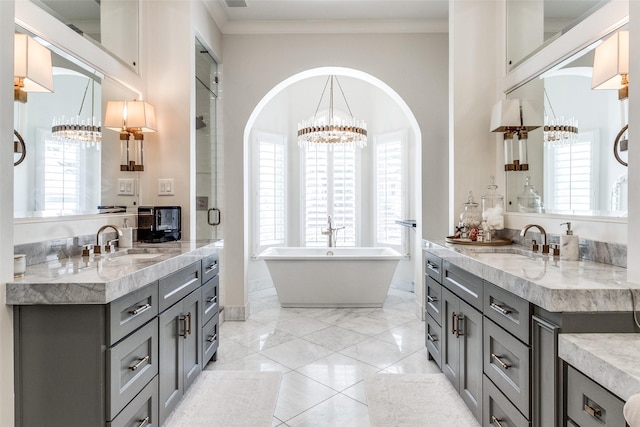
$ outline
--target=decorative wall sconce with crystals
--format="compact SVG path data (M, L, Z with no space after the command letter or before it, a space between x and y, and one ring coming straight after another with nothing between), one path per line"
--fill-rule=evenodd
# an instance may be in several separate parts
M156 131L156 123L155 110L153 106L147 102L134 100L135 101L108 101L106 109L104 126L108 129L120 132L121 150L121 171L144 171L144 156L143 133ZM132 153L129 141L132 135L137 143Z
M592 89L613 89L618 90L618 97L621 102L621 115L623 124L627 122L624 100L628 99L629 49L629 30L624 30L618 32L606 40L595 49L592 80ZM624 166L628 166L628 163L622 160L619 155L618 151L626 151L628 148L628 140L624 136L628 129L628 124L625 124L615 138L613 150L616 160Z
M53 79L51 55L50 50L26 34L14 34L14 100L23 103L27 103L27 92L53 92ZM20 159L13 163L15 167L21 163L26 158L26 145L24 140L18 131L14 129L14 136L18 139L14 141L14 153L20 154Z
M492 112L490 130L492 132L502 132L504 136L504 145L505 171L525 171L529 169L528 160L528 150L527 146L528 138L528 132L542 126L543 120L542 110L538 101L514 99L506 99L500 101L494 105ZM513 138L517 137L517 145Z
M315 114L310 120L298 124L298 143L300 147L308 147L312 144L329 144L329 148L334 144L340 144L356 146L362 148L366 146L367 140L367 126L365 122L360 120L355 120L339 82L334 75L328 77L328 78L320 98ZM334 114L334 80L335 80L341 92L348 111L350 116L347 118L342 118ZM319 115L318 111L328 85L330 86L328 115Z

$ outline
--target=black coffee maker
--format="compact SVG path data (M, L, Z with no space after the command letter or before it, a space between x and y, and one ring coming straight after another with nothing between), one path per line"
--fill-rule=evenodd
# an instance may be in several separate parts
M138 242L156 243L181 240L181 206L140 206L138 209Z

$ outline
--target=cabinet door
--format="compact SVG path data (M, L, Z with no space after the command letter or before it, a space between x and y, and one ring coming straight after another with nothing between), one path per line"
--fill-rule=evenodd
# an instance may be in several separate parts
M159 317L159 413L160 425L163 424L167 417L176 406L182 395L184 388L183 354L184 348L183 342L185 332L185 319L182 312L183 307L183 303L178 303L164 312Z
M557 337L559 330L558 326L536 316L532 316L532 397L532 424L536 427L546 427L563 425L560 419L560 409L559 404L560 400L559 387L560 380L559 375Z
M459 313L459 298L443 287L441 304L442 314L442 318L441 322L442 328L441 367L443 372L459 393L459 384L460 348L459 341L456 335L455 327Z
M184 354L183 364L184 372L184 392L188 389L202 369L202 348L201 329L202 325L201 320L201 292L198 290L193 292L183 300L183 314L186 318L186 332L182 344L184 347L183 355Z
M463 301L460 301L459 315L458 320L456 325L458 338L460 345L460 382L459 391L463 400L472 412L478 421L482 423L482 379L483 375L482 354L483 337L482 326L482 314Z

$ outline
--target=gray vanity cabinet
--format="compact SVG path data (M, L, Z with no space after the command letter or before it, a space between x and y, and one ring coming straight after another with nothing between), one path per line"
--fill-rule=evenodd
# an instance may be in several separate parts
M442 292L442 345L441 349L442 371L452 383L476 418L481 421L482 412L482 314L448 290L443 287Z
M15 348L16 426L50 427L124 425L122 421L128 417L139 425L146 418L145 425L157 426L157 389L154 385L159 370L157 318L158 306L157 281L106 305L27 305L14 307ZM143 412L147 412L143 418L136 418Z
M202 295L200 287L200 262L167 277L164 289L170 290L166 293L171 295L172 289L179 289L184 293L184 288L192 291L158 316L159 324L159 367L160 371L159 390L159 417L161 426L202 369L202 350L201 329ZM160 287L162 300L163 280ZM169 284L173 280L173 287Z

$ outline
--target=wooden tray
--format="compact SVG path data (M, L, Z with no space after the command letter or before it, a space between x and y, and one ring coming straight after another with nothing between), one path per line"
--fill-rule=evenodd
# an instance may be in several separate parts
M482 242L472 241L468 239L462 239L456 238L452 236L448 236L444 239L449 243L464 245L485 246L496 246L509 245L513 243L510 239L500 239L502 238L494 239L489 242Z

